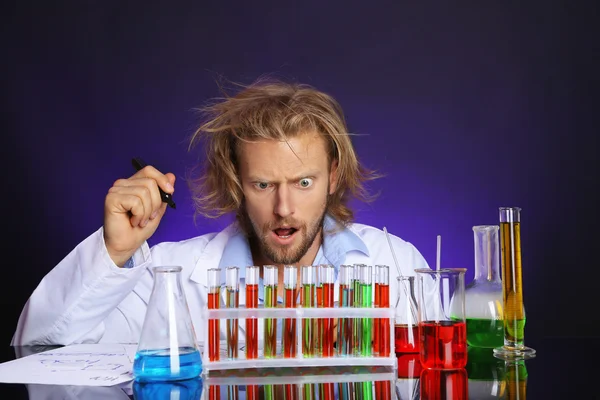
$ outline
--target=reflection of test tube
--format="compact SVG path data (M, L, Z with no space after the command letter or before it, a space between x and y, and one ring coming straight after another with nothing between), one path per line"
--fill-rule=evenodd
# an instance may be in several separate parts
M260 270L259 266L246 266L246 276L245 280L246 286L246 308L258 308L258 285ZM246 318L245 322L246 328L246 359L254 359L258 357L258 322L257 318Z
M333 383L321 383L323 384L319 384L319 400L335 400L335 396L334 385Z
M237 309L239 306L239 268L234 266L226 268L226 308L233 308ZM232 319L227 319L226 323L227 343L227 355L229 359L238 359L238 321L237 317Z
M366 308L370 308L372 305L372 277L371 266L362 265L359 270L360 275L361 307ZM361 327L361 346L360 355L365 356L372 356L372 318L368 317L363 317Z
M264 286L264 308L274 308L277 304L277 290L278 270L276 266L270 265L263 266ZM272 358L276 357L277 329L277 318L265 318L263 331L264 337L264 354L265 358Z
M301 272L302 298L302 307L307 308L311 308L315 307L316 299L316 291L317 267L310 265L304 265ZM302 321L302 353L304 357L311 357L315 355L315 339L318 323L318 319L314 318L304 318Z
M322 289L322 301L320 307L327 308L332 308L334 305L334 284L335 280L334 273L334 267L331 265L320 265L320 278ZM324 357L333 357L334 341L334 322L333 318L323 318L320 322L321 328L319 331L321 350L320 354Z
M207 270L208 284L208 309L220 309L220 276L221 268L212 268ZM208 334L209 340L209 361L218 361L220 358L220 353L219 349L220 345L220 319L209 319L209 330Z
M297 290L297 267L292 265L284 265L284 307L289 308L296 308ZM296 318L285 318L284 320L282 344L283 350L284 358L291 358L296 357ZM289 390L290 396L293 391ZM286 394L288 392L286 386Z
M378 288L379 294L378 296L380 308L390 308L389 278L389 266L385 265L379 265L375 267L379 269L378 279L379 283ZM379 318L380 321L378 329L378 355L382 357L390 357L390 331L391 329L390 320L387 316L386 318Z
M353 285L354 267L351 265L340 265L339 272L339 307L344 308L353 307L353 300L354 294ZM336 347L338 355L353 355L353 318L345 317L340 317L338 323L337 343Z

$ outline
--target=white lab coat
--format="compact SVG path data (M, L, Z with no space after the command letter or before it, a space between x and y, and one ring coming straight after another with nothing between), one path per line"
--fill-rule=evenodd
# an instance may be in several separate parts
M153 278L151 266L182 266L182 282L198 343L203 343L208 324L200 316L207 303L207 269L218 267L226 243L236 231L234 223L221 232L207 234L179 242L166 242L155 245L150 249L146 242L134 255L135 267L129 269L117 267L109 256L103 238L103 228L99 229L79 244L55 267L45 276L29 298L21 314L11 345L98 343L137 343L141 333L147 304L152 290ZM362 224L353 224L348 227L364 242L369 252L369 257L359 251L349 251L343 264L389 265L390 274L390 306L394 306L397 290L397 270L385 234L382 230ZM415 275L414 269L428 267L424 258L412 244L390 234L396 256L403 275ZM240 286L240 305L244 304L244 288ZM244 324L240 322L240 341L244 338ZM225 335L225 324L221 324L221 334Z

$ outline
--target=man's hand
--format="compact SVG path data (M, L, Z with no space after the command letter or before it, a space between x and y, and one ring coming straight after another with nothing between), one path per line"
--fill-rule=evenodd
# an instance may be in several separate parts
M167 204L162 202L158 187L162 188L167 193L173 193L174 189L175 177L172 173L163 174L151 166L146 166L128 179L118 179L109 190L105 199L104 216L104 240L110 257L117 266L122 267L125 263L135 252L156 230L166 210Z

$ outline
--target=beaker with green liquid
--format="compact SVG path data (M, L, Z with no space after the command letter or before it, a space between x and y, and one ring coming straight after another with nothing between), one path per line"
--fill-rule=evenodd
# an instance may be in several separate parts
M502 346L504 342L502 283L500 274L499 243L499 225L479 225L473 227L474 240L475 268L474 278L465 288L465 309L467 328L467 342L469 346L491 348Z

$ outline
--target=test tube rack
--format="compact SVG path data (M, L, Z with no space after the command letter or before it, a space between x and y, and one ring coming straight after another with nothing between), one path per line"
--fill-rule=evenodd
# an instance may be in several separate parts
M242 306L238 308L212 309L204 309L202 315L205 330L202 359L203 365L203 374L207 374L212 370L242 369L249 368L310 367L333 366L390 366L397 369L397 362L394 346L394 320L395 310L391 308L363 307L301 308L265 308L261 305L257 308L246 308ZM354 318L389 319L390 332L389 337L390 354L368 355L339 355L335 353L332 357L306 356L302 353L302 320L316 318ZM257 318L260 325L265 318L277 319L278 324L282 324L285 319L296 319L296 356L291 358L284 358L279 350L274 358L265 358L259 337L259 350L257 358L247 359L243 350L238 351L238 358L232 359L227 359L226 339L220 338L220 351L219 360L210 360L208 355L209 339L209 320L220 320L220 324L225 324L228 319L241 319ZM241 341L238 345L244 345ZM277 343L279 348L281 343Z

